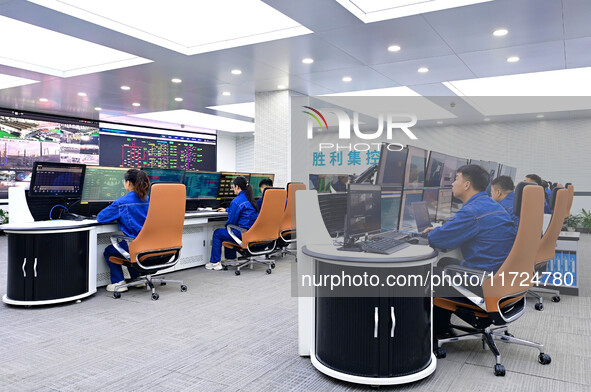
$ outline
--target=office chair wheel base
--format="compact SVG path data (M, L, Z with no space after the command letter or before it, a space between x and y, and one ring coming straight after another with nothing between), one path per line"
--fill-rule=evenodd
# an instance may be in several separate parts
M152 293L152 301L153 299L155 301L159 299L159 294L157 293Z
M543 365L546 365L551 363L551 358L548 354L542 353L540 353L538 357L538 361Z
M181 285L180 288L181 292L186 292L187 290L187 286L185 285Z
M553 296L551 300L553 301L551 302L560 302L561 299L560 296Z
M236 270L235 272L235 276L236 274L237 276L241 274L240 270Z
M225 272L226 271L228 270L228 266L227 265L223 265L222 268Z
M495 376L499 376L501 377L505 376L506 372L504 366L500 364L496 364L494 367L494 372Z
M165 286L166 284L166 282L161 282L160 284L161 286Z
M504 335L509 337L513 337L515 336L507 331L506 332L505 330Z
M274 264L275 263L271 264L271 268L273 268L273 269L277 266Z
M114 292L113 294L113 298L115 299L119 299L121 297L121 293L119 292Z
M438 359L442 359L446 357L446 351L444 348L440 347L436 348L434 353L436 358Z
M536 303L534 306L535 310L542 311L543 311L544 308L543 303Z
M272 272L272 268L271 270L270 268L266 270L267 275L268 274L271 274Z

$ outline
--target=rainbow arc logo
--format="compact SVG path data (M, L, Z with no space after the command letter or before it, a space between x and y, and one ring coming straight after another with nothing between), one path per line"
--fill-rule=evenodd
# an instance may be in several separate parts
M328 131L328 126L326 120L322 114L317 110L311 107L307 106L303 106L303 107L312 111L318 115L322 120L324 123L326 131L327 129ZM308 111L303 111L303 113L305 113L309 115L315 119L318 123L320 126L322 130L323 126L319 118L314 114Z

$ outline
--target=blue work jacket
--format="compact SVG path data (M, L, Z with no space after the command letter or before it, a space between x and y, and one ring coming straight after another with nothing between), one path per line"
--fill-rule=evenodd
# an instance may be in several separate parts
M430 245L437 248L452 249L459 247L462 252L464 259L460 264L467 267L496 272L503 263L511 250L516 234L516 230L512 219L502 206L491 198L483 191L472 196L454 216L441 226L436 228L429 233L428 238Z
M143 226L146 219L149 205L149 197L144 201L133 191L130 192L114 201L113 203L101 211L97 216L98 223L108 223L117 220L120 230L128 237L136 238Z
M518 230L520 219L520 217L514 215L514 192L509 193L504 199L500 200L499 203L504 208L514 221L515 229Z
M233 225L248 229L252 226L258 217L258 213L248 199L244 191L241 191L236 198L235 197L226 211L228 212L228 217L226 225Z

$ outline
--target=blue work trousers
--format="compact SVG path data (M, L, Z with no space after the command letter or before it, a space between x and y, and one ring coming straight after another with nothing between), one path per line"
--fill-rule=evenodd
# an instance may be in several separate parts
M212 263L217 263L221 261L221 253L222 243L225 241L236 243L235 242L227 231L227 228L219 228L214 231L212 241L212 247L210 261ZM236 251L232 249L225 248L224 253L226 259L236 259ZM241 238L241 232L234 229L233 232L238 238Z
M116 283L124 281L124 274L121 265L109 261L109 257L113 256L118 257L123 257L112 244L105 248L104 252L104 256L108 266L109 266L111 283ZM138 271L131 267L128 268L131 279L136 279L140 275ZM124 250L129 251L127 242L123 241L119 243Z

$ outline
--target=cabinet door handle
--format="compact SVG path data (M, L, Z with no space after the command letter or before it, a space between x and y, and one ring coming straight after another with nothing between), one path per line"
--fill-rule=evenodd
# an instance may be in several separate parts
M394 337L394 333L396 322L394 308L395 307L391 306L391 318L392 322L391 335L392 339Z
M26 263L26 258L23 259L22 269L23 273L23 277L26 277L26 273L25 269Z
M37 258L35 258L34 261L34 276L36 279L37 275L36 267L37 265Z
M374 320L374 338L377 338L378 336L378 324L379 320L378 307L375 307Z

